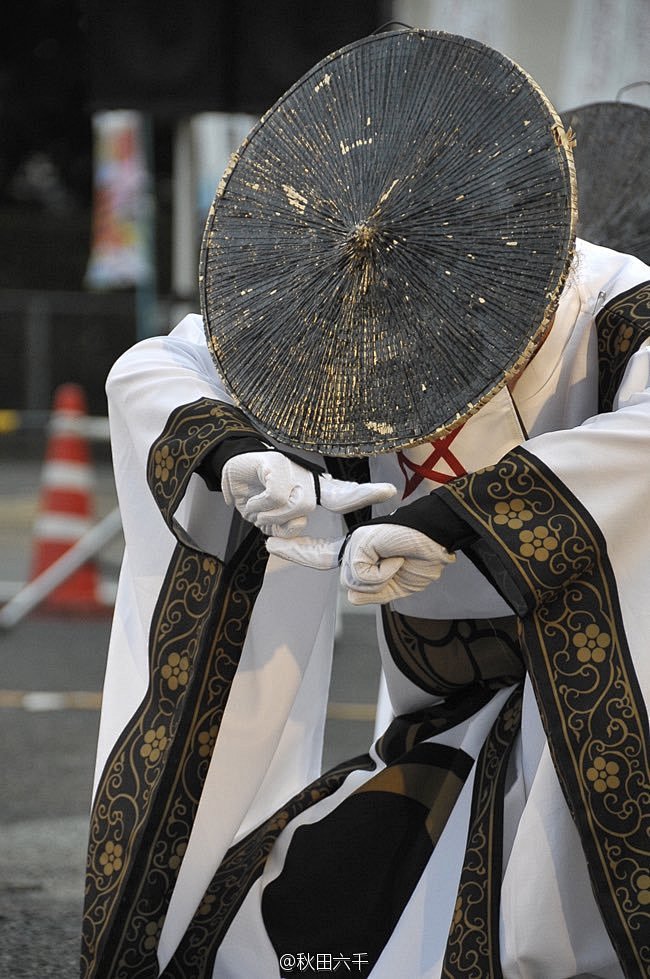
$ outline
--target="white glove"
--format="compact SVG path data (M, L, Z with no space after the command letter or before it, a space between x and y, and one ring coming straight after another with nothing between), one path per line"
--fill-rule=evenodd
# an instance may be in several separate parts
M359 483L333 478L330 474L326 473L319 477L320 497L320 505L329 511L341 514L349 513L357 509L387 501L397 494L397 488L391 483Z
M341 563L341 582L348 590L348 598L352 605L361 605L375 603L382 604L422 590L432 582L439 579L446 565L455 561L455 555L417 530L393 524L377 524L357 529L348 540ZM289 541L271 537L265 545L270 553L309 567L324 569L336 567L343 540L330 541L300 538Z
M456 556L418 530L393 524L379 524L360 528L352 535L344 552L341 568L341 583L348 588L348 600L356 606L375 602L381 604L421 591L434 581L439 579L446 565L455 561Z
M306 527L307 515L316 508L316 493L313 473L295 463L278 451L241 453L228 460L222 468L221 487L226 504L234 505L243 517L268 535L279 537L297 536ZM336 513L346 513L355 509L390 499L397 491L393 484L383 483L361 484L334 479L327 474L319 476L321 506Z

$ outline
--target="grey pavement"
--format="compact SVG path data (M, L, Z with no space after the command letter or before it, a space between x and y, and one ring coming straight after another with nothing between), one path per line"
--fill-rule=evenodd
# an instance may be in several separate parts
M34 613L0 636L0 737L2 745L0 808L0 979L66 979L77 976L84 859L101 686L111 618L71 619ZM336 644L324 760L325 766L368 749L373 729L372 714L380 676L372 621L367 612L344 612ZM0 602L7 600L9 592L28 577L33 543L33 523L39 509L40 463L32 460L0 458ZM104 461L94 465L96 517L101 518L116 505L110 464ZM123 542L119 536L97 558L100 575L109 582L117 575ZM33 695L73 692L87 697L51 699Z

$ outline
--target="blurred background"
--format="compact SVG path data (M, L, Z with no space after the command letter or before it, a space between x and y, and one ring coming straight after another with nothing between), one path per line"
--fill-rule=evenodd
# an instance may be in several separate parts
M596 102L621 100L650 108L650 3L646 0L335 0L317 5L281 0L113 0L28 0L5 9L0 44L0 732L3 745L0 804L0 977L75 977L90 786L112 600L122 552L106 427L105 378L114 360L140 337L169 331L186 311L198 311L197 272L201 232L214 192L229 156L264 111L308 68L332 51L393 21L475 37L505 53L533 76L560 112ZM74 402L76 449L87 462L78 526L102 530L84 570L69 578L66 600L57 591L15 607L53 556L44 529L53 500L47 485L58 432ZM369 613L341 610L326 744L326 764L364 750L372 734L379 673Z

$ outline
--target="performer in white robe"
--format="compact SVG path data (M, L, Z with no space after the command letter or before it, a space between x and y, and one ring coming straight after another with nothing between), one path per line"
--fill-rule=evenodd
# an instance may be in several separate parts
M200 317L189 316L168 336L140 342L115 364L107 385L116 482L126 543L106 672L89 848L82 969L87 978L264 979L341 971L374 979L503 976L507 979L560 979L586 972L608 979L650 976L649 780L647 703L650 681L648 593L650 504L650 270L635 259L581 241L549 335L523 373L451 436L400 452L364 460L323 459L305 452L292 455L345 479L394 483L403 498L379 502L373 513L388 530L414 528L456 555L424 589L383 606L378 620L382 660L395 720L368 753L321 775L320 762L338 589L338 571L302 567L295 560L317 563L304 538L339 540L348 529L339 513L317 506L296 542L273 539L269 558L263 534L227 505L209 461L225 445L243 453L273 445L233 404L213 365ZM386 497L386 488L351 489L355 502ZM356 511L347 524L367 523L369 513Z

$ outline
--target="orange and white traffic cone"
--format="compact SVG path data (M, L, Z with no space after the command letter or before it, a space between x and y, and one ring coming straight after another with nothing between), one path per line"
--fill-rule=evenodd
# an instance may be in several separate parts
M84 391L79 384L66 383L55 390L50 430L42 474L39 514L35 523L30 581L34 579L53 564L89 530L94 521L94 478L88 441L83 429L83 421L87 414L87 404ZM99 575L95 562L88 560L50 593L41 605L41 610L72 615L90 615L109 612L108 606L101 601Z

